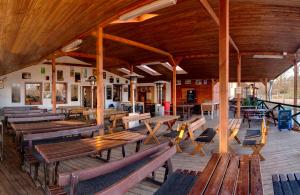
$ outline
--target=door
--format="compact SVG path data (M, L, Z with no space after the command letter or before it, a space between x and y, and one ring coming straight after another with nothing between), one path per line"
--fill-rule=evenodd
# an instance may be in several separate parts
M94 87L93 100L92 101L92 95L92 87L90 86L83 86L82 89L82 105L85 107L91 107L91 104L92 102L93 101L94 108L96 108L97 102L97 96L96 91L97 93L97 88L96 86Z
M196 103L195 102L196 95L196 91L194 90L188 90L187 93L187 103L192 104Z

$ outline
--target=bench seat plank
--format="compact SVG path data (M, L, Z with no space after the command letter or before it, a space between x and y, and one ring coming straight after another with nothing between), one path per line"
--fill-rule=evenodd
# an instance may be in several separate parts
M259 157L258 155L252 155L251 158L251 165L250 169L251 181L251 194L259 195L263 195L263 190L261 178L260 162Z
M231 158L230 163L227 169L225 178L224 178L221 191L220 190L220 194L234 194L235 189L236 187L238 174L239 172L239 157L237 156L233 156L235 157Z
M237 183L236 194L239 195L246 195L250 194L249 189L249 182L250 178L249 173L249 157L245 155L243 155L240 160L240 168L239 175Z

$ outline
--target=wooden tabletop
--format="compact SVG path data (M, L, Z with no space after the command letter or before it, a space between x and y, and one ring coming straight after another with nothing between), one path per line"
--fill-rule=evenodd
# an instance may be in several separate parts
M167 115L169 116L158 116L147 119L141 120L141 121L149 123L164 123L169 121L176 120L180 117L178 116L171 116Z
M119 110L110 109L108 110L104 110L104 118L108 118L113 115L121 114L125 114L129 112L125 111ZM84 111L83 115L85 115L96 114L96 110L94 109L95 110L90 110Z
M228 129L230 130L235 129L240 129L240 126L242 122L242 119L229 119L228 125Z
M69 121L49 121L43 122L25 123L11 123L11 127L12 127L14 131L28 131L38 129L46 129L60 127L68 127L82 125L86 124L86 123L79 121L71 120Z
M118 133L108 134L103 136L99 136L92 138L83 139L75 141L64 142L49 144L36 145L35 148L41 155L47 163L52 163L64 160L81 157L81 156L85 156L96 153L100 151L117 147L130 143L136 142L145 139L146 136L141 134L127 131L123 131Z
M259 195L263 195L262 179L261 178L259 157L256 155L249 156L245 155L243 156L239 156L228 154L213 154L212 157L194 184L189 194L190 195L196 195L200 194L207 195L216 195L233 194L242 195L246 194Z

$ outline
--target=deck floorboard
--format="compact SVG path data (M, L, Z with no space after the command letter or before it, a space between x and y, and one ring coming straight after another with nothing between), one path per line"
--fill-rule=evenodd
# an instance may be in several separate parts
M284 131L280 132L273 124L271 124L268 137L267 144L262 152L266 159L265 161L261 162L261 167L263 186L265 195L269 195L273 194L271 175L278 173L289 173L300 172L300 133L292 131ZM7 195L23 195L27 194L34 195L40 195L44 194L40 187L36 187L26 172L20 170L19 165L19 157L14 144L10 136L5 136L5 160L0 163L0 194ZM184 153L177 153L172 159L174 169L186 169L200 171L205 167L212 153L218 150L218 136L216 136L214 144L205 145L204 149L207 155L203 158L198 155L192 156L188 153L191 153L193 148L189 140L185 141L182 146ZM92 157L83 157L72 160L69 160L62 162L59 168L59 172L63 172L101 165L104 163ZM143 195L153 194L159 186L143 181L130 190L127 194L134 195L140 194ZM233 140L231 145L235 152L239 154L248 154L252 152L249 148L244 148ZM112 152L111 160L116 160L122 158L122 154L121 149L113 149ZM241 125L241 129L238 136L242 141L246 130L248 128L248 124L246 122ZM134 154L135 149L135 144L126 145L126 155ZM155 176L161 181L162 181L164 173L164 169L160 168ZM211 120L207 117L208 127L215 127L217 123L217 119ZM44 175L42 167L39 170L39 180L42 181ZM251 125L254 129L260 127L260 123L254 123ZM145 149L151 147L151 145L141 145L141 149ZM165 138L161 137L159 138L162 140ZM167 128L162 126L161 133L163 128Z

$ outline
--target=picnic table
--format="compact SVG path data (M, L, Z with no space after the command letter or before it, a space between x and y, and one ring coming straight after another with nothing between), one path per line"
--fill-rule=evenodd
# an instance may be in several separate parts
M212 120L213 118L215 109L218 116L218 107L219 103L217 102L205 102L201 104L201 115L204 116L204 112L208 112L208 115L210 112L211 118Z
M149 133L147 138L146 139L144 143L146 144L153 138L158 145L160 143L155 133L156 133L163 124L168 126L167 132L169 130L171 130L172 132L172 128L175 123L179 117L180 116L155 116L157 117L153 117L149 119L140 120L143 122L144 122L147 129ZM151 126L153 125L154 127Z
M270 112L272 115L273 113L271 109L245 109L243 112L244 119L247 119L248 121L249 129L251 126L251 120L262 120L266 115L266 114Z
M70 128L87 125L86 123L79 121L69 120L71 121L47 121L43 122L27 123L11 123L11 126L16 135L15 139L17 144L20 143L20 138L21 140L22 135L32 133L40 133L45 132L58 131L61 129Z
M45 162L45 168L46 180L45 182L52 186L56 180L57 170L59 162L66 160L99 153L105 150L108 150L107 160L109 160L111 149L114 148L126 145L127 144L136 142L137 146L136 151L140 150L139 149L140 142L145 139L146 136L141 134L127 131L123 131L117 133L109 134L101 136L98 136L91 138L82 139L74 141L37 145L35 147L37 151L42 157Z
M182 105L178 105L176 106L179 111L178 113L182 114L183 117L181 118L185 119L185 115L186 115L188 120L192 115L191 109L195 106L194 105L188 104L180 104Z

